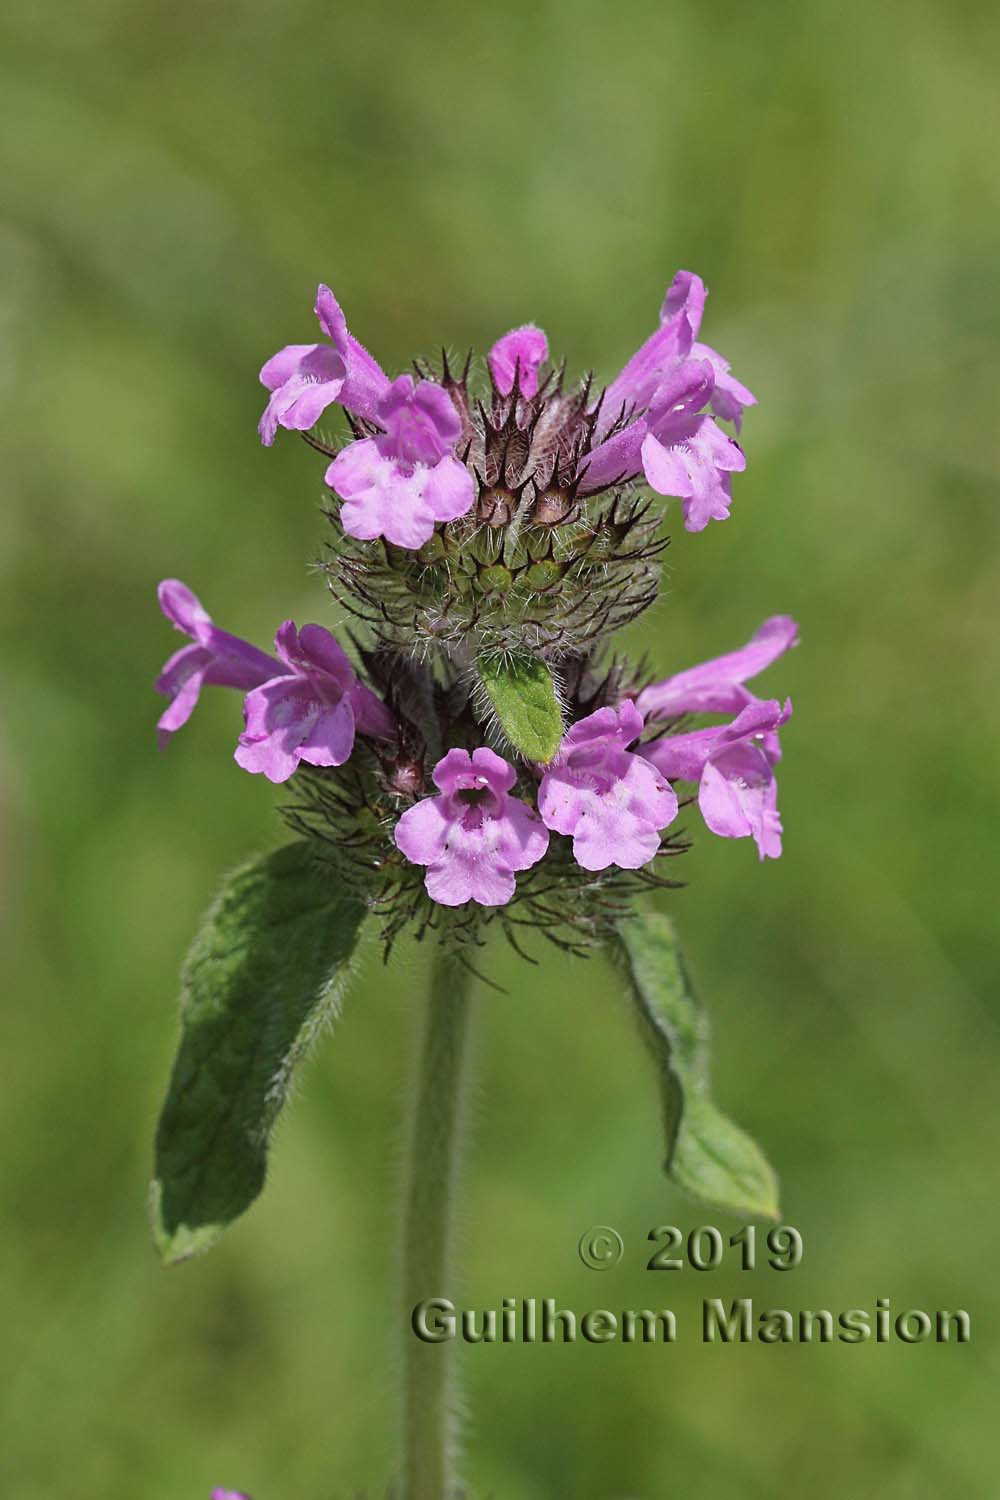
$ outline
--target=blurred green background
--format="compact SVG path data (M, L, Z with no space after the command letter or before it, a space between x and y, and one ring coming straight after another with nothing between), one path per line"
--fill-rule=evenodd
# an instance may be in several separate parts
M998 598L998 11L986 3L523 3L496 6L89 0L70 6L8 6L2 35L2 415L8 496L0 509L0 614L5 634L0 730L4 932L2 1147L3 1492L16 1500L203 1500L222 1481L269 1500L382 1494L394 1464L394 1199L413 1007L424 955L383 972L375 951L281 1132L268 1194L207 1260L161 1272L148 1242L143 1208L153 1124L175 1041L175 971L220 871L281 834L269 787L233 766L238 699L212 693L164 758L154 748L152 678L177 641L155 609L156 580L180 574L227 627L265 643L281 618L335 620L308 562L320 539L318 461L290 436L259 448L257 366L281 343L312 338L311 297L320 277L335 286L355 330L393 371L442 344L483 347L511 324L535 318L572 367L611 375L647 330L676 267L698 268L713 289L704 331L762 398L744 428L750 461L727 524L673 541L668 596L633 637L667 672L740 643L771 612L800 618L803 645L765 680L796 701L780 775L785 858L759 868L750 845L697 836L673 910L714 1018L717 1098L765 1144L782 1175L784 1216L806 1236L805 1264L793 1273L646 1274L650 1227L729 1221L682 1200L659 1175L659 1110L645 1060L602 964L492 962L509 995L482 997L475 1127L463 1188L461 1300L471 1307L548 1294L575 1308L673 1305L685 1334L675 1347L468 1348L467 1482L476 1500L659 1500L663 1496L910 1500L995 1496L997 1040ZM968 1308L975 1332L970 1346L703 1347L696 1336L701 1297L743 1295L763 1306ZM576 1239L591 1222L619 1227L627 1265L602 1278L578 1264Z

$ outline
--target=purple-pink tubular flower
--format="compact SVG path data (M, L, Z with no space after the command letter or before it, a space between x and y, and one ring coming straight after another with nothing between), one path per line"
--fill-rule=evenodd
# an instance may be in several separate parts
M368 351L349 333L343 313L332 291L322 283L318 288L314 311L328 343L288 345L262 365L259 380L271 394L258 428L263 444L272 445L278 425L294 430L306 430L312 427L329 405L339 402L360 417L372 418L376 404L390 382Z
M428 379L415 384L411 376L403 375L388 385L376 405L372 420L384 430L376 437L353 442L340 451L326 471L325 481L344 501L339 517L346 533L363 540L381 537L401 547L416 550L431 537L436 522L453 520L465 514L473 505L477 489L472 474L453 454L461 432L461 419L445 389Z
M488 357L490 370L495 386L502 396L507 396L513 391L516 371L519 395L530 400L537 394L539 383L539 368L548 356L548 343L545 332L530 323L509 331L494 344Z
M461 431L461 421L453 403L445 390L433 381L422 380L415 384L411 375L402 375L388 386L376 409L376 420L383 431L374 441L380 455L408 465L422 464L434 467L444 456L453 453Z
M641 755L626 750L643 732L643 716L631 701L625 700L618 708L604 707L575 723L564 737L558 753L546 769L539 788L538 807L547 828L573 837L573 856L583 868L596 872L615 865L625 869L638 869L650 861L660 848L660 832L677 816L678 801L672 788Z
M250 1497L243 1492L239 1492L224 1488L217 1487L212 1491L211 1500L250 1500Z
M624 417L638 417L650 404L663 382L672 376L690 355L696 329L699 324L705 298L705 290L701 278L682 271L677 273L666 294L661 312L660 326L628 361L617 377L606 387L600 406L595 432L598 438Z
M256 687L280 671L280 664L272 657L247 642L216 627L195 594L178 579L166 579L159 584L158 597L162 612L176 628L191 637L193 644L181 648L167 660L155 684L157 691L170 698L171 702L158 721L159 748L165 748L171 737L191 716L204 684L228 686L246 690Z
M789 718L793 707L788 699L783 706L776 700L750 701L730 724L662 738L644 747L641 754L667 778L699 782L698 803L708 828L719 836L732 838L753 837L761 859L780 856L782 827L777 808L777 788L773 768L781 755L777 731Z
M301 760L316 766L338 766L347 761L352 751L356 732L382 738L392 737L394 721L383 703L357 679L348 658L327 629L311 623L298 630L292 621L285 621L276 634L277 671L247 695L244 706L245 728L234 755L238 764L249 772L262 774L275 784L288 780Z
M705 285L696 274L680 271L668 289L661 311L661 326L632 357L603 394L594 434L606 438L587 455L580 475L582 494L641 474L657 493L681 499L686 530L701 531L711 519L727 519L731 500L731 473L744 470L746 461L740 446L719 429L713 415L734 421L738 432L744 407L757 399L729 373L729 365L715 350L696 341L706 297ZM611 429L630 417L618 432Z
M469 752L453 747L434 767L433 778L442 795L423 799L403 813L395 828L395 842L409 862L426 866L425 885L428 895L439 904L456 907L470 900L488 908L506 904L515 892L515 873L534 866L547 851L549 836L535 811L510 793L517 775L508 762L487 747Z
M790 616L775 616L766 619L747 644L737 650L700 664L645 688L636 699L638 710L647 718L668 718L690 713L736 713L754 700L754 696L744 685L797 643L797 624Z
M756 404L756 396L731 375L729 362L711 347L697 341L707 294L704 282L694 273L679 271L675 277L665 296L660 315L661 326L668 326L681 314L690 326L693 338L689 351L691 358L707 361L713 368L715 382L710 404L714 414L724 420L732 420L738 434L742 423L742 412L745 407Z

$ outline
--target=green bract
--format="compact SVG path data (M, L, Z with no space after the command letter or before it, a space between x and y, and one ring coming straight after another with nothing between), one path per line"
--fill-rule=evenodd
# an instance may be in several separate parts
M480 656L477 665L482 682L503 731L513 748L529 760L546 764L556 754L562 737L562 719L551 674L545 663L535 656L510 654L502 656Z

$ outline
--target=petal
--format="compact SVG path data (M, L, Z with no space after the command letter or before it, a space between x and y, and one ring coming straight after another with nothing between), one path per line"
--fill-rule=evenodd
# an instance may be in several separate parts
M385 432L376 440L380 454L410 464L434 464L453 449L461 432L461 420L453 403L444 388L431 381L421 381L416 387L411 376L404 374L391 383L379 403L376 419Z
M258 432L261 442L265 446L271 446L274 441L278 427L278 416L281 409L281 401L273 394L260 417L258 424Z
M689 471L681 455L676 449L665 446L650 432L643 442L641 451L642 467L647 482L657 493L668 497L687 498L693 493Z
M285 347L265 362L259 373L260 382L270 391L274 392L289 381L297 371L304 357L322 346L315 344L294 344Z
M335 296L328 286L320 284L317 291L314 307L314 311L322 329L342 358L346 361L349 351L347 326L345 317Z
M205 671L205 683L241 688L245 691L259 686L282 673L281 663L273 657L240 638L213 626L204 634L204 643L212 658Z
M344 500L339 519L346 533L363 540L381 537L410 550L416 550L434 533L435 515L423 498L423 476L431 470L407 474L396 462L381 455L374 440L367 439L347 445L326 470L326 482Z
M546 770L539 787L537 798L539 812L545 826L553 831L568 835L573 833L590 805L593 793L562 767Z
M299 758L315 766L340 766L350 758L355 738L355 718L350 700L346 698L333 708L321 714L298 750Z
M583 867L596 872L613 864L630 869L639 868L655 856L660 844L659 832L677 816L677 796L656 769L642 757L622 751L610 735L571 750L563 764L554 764L543 776L538 795L539 810L546 826L574 837L574 856Z
M182 647L167 660L155 682L155 691L172 698L178 694L194 674L202 675L206 666L212 661L211 652L205 647L195 644L190 644Z
M348 410L366 420L375 421L378 405L391 383L379 364L363 345L352 335L348 335L347 375L340 398L341 404Z
M440 857L428 868L425 883L428 894L439 904L455 906L471 899L484 906L505 905L515 892L514 873L497 854L502 832L498 825L503 820L484 818L479 825L467 828L457 821L450 822Z
M675 791L659 771L638 754L631 754L627 758L629 764L621 784L619 795L624 792L629 810L637 817L651 824L660 831L674 821L678 813L678 801Z
M700 486L693 497L683 502L684 526L689 533L698 533L704 530L710 520L727 520L730 514L731 494L728 480L721 479L717 484Z
M641 450L648 430L645 421L636 421L592 449L581 461L579 471L579 487L582 494L592 493L615 483L622 482L638 474L642 467Z
M734 422L738 433L742 420L742 412L745 407L757 404L757 397L731 374L728 361L712 347L696 342L691 349L692 357L708 361L712 366L715 376L715 389L712 396L711 407L716 416Z
M499 795L509 792L516 782L516 772L509 762L488 747L477 747L472 754L469 767L475 774L477 779L486 783L490 789Z
M390 711L371 689L356 679L349 692L358 732L375 738L390 739L396 735L396 723Z
M534 325L528 324L509 331L494 344L488 356L489 367L494 384L501 395L506 396L513 391L516 368L519 394L526 399L531 399L537 394L539 383L539 367L548 357L548 342L545 333Z
M328 407L338 401L343 385L342 379L336 378L329 381L305 385L296 395L295 400L277 415L278 424L289 430L305 431L313 427Z
M711 520L723 520L728 518L731 504L731 482L729 474L720 470L709 460L705 461L693 446L681 451L691 477L692 495L683 499L684 526L690 532L701 532Z
M236 762L250 772L264 774L271 782L282 783L292 775L298 762L300 746L308 739L318 719L329 709L329 705L321 701L307 678L294 676L273 679L248 694L244 706L246 728L235 753Z
M515 891L515 877L511 870L497 867L480 858L472 850L463 850L428 868L425 878L425 887L429 896L437 903L451 907L462 905L471 899L488 908L508 904Z
M745 739L762 737L784 725L791 716L792 710L791 699L786 699L783 705L777 699L765 700L753 699L728 726L723 727L718 731L721 744L733 744Z
M329 630L317 624L307 624L299 631L289 619L282 624L275 636L275 649L281 660L298 671L317 671L330 678L341 691L346 692L353 684L355 675L349 659Z
M707 290L701 278L695 273L679 270L673 279L665 295L660 314L661 322L668 322L681 315L685 317L692 331L692 335L696 336L700 328L707 296Z
M614 865L627 869L639 869L655 857L660 845L659 833L651 824L634 816L625 809L611 805L602 800L596 800L578 823L573 842L573 858L585 869L596 872Z
M433 468L418 472L422 502L436 522L447 522L463 516L471 509L476 497L476 486L472 475L460 461L453 457L443 457Z
M432 776L434 783L443 793L450 794L463 787L474 785L475 774L471 757L467 751L457 747L451 749L434 766Z
M641 754L668 779L698 781L709 757L715 757L729 746L753 739L760 740L770 758L771 751L767 738L788 720L793 709L789 699L783 705L777 700L752 699L730 724L663 737L641 748Z
M416 387L412 404L435 428L442 442L446 444L448 450L453 449L461 434L461 418L448 392L438 383L428 380L421 380Z
M423 503L419 487L411 483L407 476L400 476L387 485L372 489L363 497L345 504L341 511L341 519L345 532L359 539L368 540L380 537L406 550L416 551L433 535L435 518Z
M252 774L262 774L274 784L282 784L294 774L298 764L298 755L283 746L275 739L268 737L253 740L245 734L240 736L233 758L241 768Z
M740 445L721 430L712 418L706 417L700 424L692 439L692 447L705 464L727 472L743 472L746 467L746 457Z
M199 639L212 624L211 618L195 594L178 579L165 579L158 585L158 601L163 614L175 627L195 639Z
M159 750L165 749L174 733L188 721L198 701L203 680L202 673L195 668L182 678L175 677L176 686L173 690L172 700L158 720L157 726ZM177 663L179 657L187 653L201 651L199 647L187 647L169 662L157 684L160 691L165 691L160 685L167 677L172 665Z
M602 398L596 431L599 438L624 414L633 411L637 414L644 410L663 381L690 352L693 331L686 318L680 317L662 325L653 333L628 361L619 374L607 387Z
M447 797L424 798L402 814L395 827L394 838L396 845L411 863L426 865L433 863L441 855L450 825L445 812Z
M404 813L395 827L395 842L409 861L429 866L424 884L433 901L455 907L472 899L488 907L506 903L515 892L514 870L527 869L543 857L548 845L548 836L535 811L503 790L514 774L507 762L483 746L472 755L455 747L433 769L436 784L453 789L438 797L426 798ZM486 812L487 803L467 808L451 792L485 785L491 787L496 812Z
M381 458L373 438L350 442L341 450L326 470L325 482L345 501L363 496L382 477L390 475L393 468L392 461Z
M797 642L798 626L790 616L774 616L766 619L745 646L693 667L646 688L638 696L637 705L641 713L647 716L655 713L663 716L693 712L739 712L747 703L750 694L741 685L760 673Z
M774 775L763 751L754 746L744 744L729 748L706 763L699 791L699 804L707 826L718 836L736 838L752 836L757 844L760 859L780 856L782 827L776 804L777 790Z
M664 737L640 748L641 756L657 769L666 779L699 782L706 761L718 744L723 728L717 727Z
M523 871L537 863L546 853L549 842L549 834L537 812L518 798L508 796L503 816L497 820L500 826L500 835L497 851L504 864L512 870Z
M286 378L272 389L272 393L258 424L258 431L265 446L272 445L278 424L292 430L305 430L314 425L323 411L340 397L346 372L345 361L336 350L327 345L318 344L309 346L289 346L262 368L261 378L276 379L278 372L286 373ZM290 357L293 353L298 356L293 362Z
M640 735L644 726L643 718L635 703L626 698L616 707L606 706L584 717L572 725L564 737L554 764L558 764L571 749L604 740L623 750Z
M700 360L686 359L658 386L650 401L648 419L650 427L665 444L672 440L669 434L671 426L681 418L693 415L705 406L711 396L716 381L710 363Z

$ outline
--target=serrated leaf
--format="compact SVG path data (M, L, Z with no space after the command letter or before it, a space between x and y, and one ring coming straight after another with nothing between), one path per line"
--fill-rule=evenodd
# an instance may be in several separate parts
M648 912L620 924L616 951L625 968L642 1033L659 1070L667 1145L665 1171L685 1191L713 1205L743 1215L779 1216L777 1179L767 1159L755 1142L716 1107L709 1094L709 1030L707 1017L696 996L669 917Z
M562 738L562 718L550 671L543 661L529 654L479 657L477 665L482 682L501 727L515 749L529 760L546 763L555 755Z
M270 1138L296 1068L324 1023L336 1013L365 912L363 904L345 893L334 871L318 862L311 844L301 840L243 865L226 879L193 944L182 974L182 1036L157 1132L151 1202L154 1238L168 1265L210 1248L225 1228L251 1204L263 1186Z

